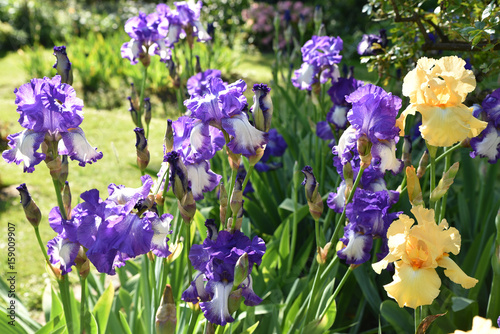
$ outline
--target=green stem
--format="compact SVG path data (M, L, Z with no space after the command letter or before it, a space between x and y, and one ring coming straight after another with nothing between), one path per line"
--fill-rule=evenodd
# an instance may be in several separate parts
M247 184L248 184L250 177L250 176L252 173L254 169L254 166L250 166L248 170L242 185L242 191L244 191Z
M442 198L441 203L441 209L439 214L439 218L438 222L441 222L443 218L444 220L446 209L448 192L446 192ZM445 161L444 170L443 174L444 173L450 168L451 162L451 155L447 155ZM445 151L446 153L446 148Z
M50 264L50 260L47 253L44 245L41 239L41 238L38 226L34 228L37 240L43 255L47 263L51 268Z
M185 223L187 231L186 234L186 244L188 259L191 246L190 225L186 224ZM193 281L192 276L192 270L191 265L188 264L188 274L189 282L191 282Z
M230 204L231 199L233 190L234 190L234 186L237 174L237 170L232 170L227 193L228 194L227 203L226 220L225 222L221 222L221 229L228 225L226 223L227 219L232 216L232 212Z
M414 311L414 317L415 333L417 333L418 327L420 323L420 317L421 309L420 307L416 307Z
M298 230L298 218L297 214L298 208L298 187L295 183L294 190L292 196L294 208L293 217L292 233L292 237L289 257L288 260L287 274L289 274L293 265L293 261L295 250L297 236ZM295 179L295 174L294 177Z
M315 229L316 241L317 248L318 250L321 245L320 240L320 232L319 219L315 219Z
M81 277L80 275L81 291L80 312L80 330L81 334L89 332L91 332L86 330L85 314L86 294L86 278Z
M331 304L335 302L335 299L338 295L343 286L346 282L348 278L353 270L351 266L350 266L344 275L342 279L337 287L334 292L330 303L323 311L319 319L322 319L325 315L327 311Z
M347 204L351 202L355 192L359 184L362 177L364 171L367 167L363 165L362 164L359 171L356 179L353 185L353 187L346 201L345 202L343 211L339 219L336 224L335 229L333 233L330 241L332 245L340 228L343 224L345 220L346 216L346 210Z
M66 211L64 207L63 201L62 199L61 188L59 180L53 179L52 179L57 199L59 210L60 208L61 217L65 220L67 220L67 216Z
M66 326L69 334L74 334L74 327L72 315L71 300L70 295L68 275L62 275L62 279L58 279L59 288L63 305L64 313L66 321Z
M140 95L140 104L139 109L137 113L137 121L138 127L143 128L142 123L142 117L144 105L144 97L145 89L147 78L148 66L144 66L143 75L141 86Z
M317 282L321 268L323 267L319 265L318 266L314 279L311 291L309 295L308 301L307 303L305 319L305 324L309 323L310 312L311 308L311 303L313 298L312 294L314 293ZM301 332L302 333L303 333L305 326L303 326Z
M434 206L435 203L433 202L431 198L433 190L435 189L435 185L436 179L435 181L436 166L435 157L432 156L432 153L430 156L430 181L429 200L429 206L430 208Z

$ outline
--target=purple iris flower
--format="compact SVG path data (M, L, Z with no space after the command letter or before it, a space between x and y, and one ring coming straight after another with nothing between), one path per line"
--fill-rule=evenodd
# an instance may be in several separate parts
M273 157L281 157L285 152L287 148L287 144L283 137L281 136L275 128L271 128L268 133L268 142L265 149L264 153L260 161L255 165L255 169L260 172L265 172L279 168L282 164L275 164L271 162L267 162Z
M339 37L317 36L313 36L311 40L307 41L301 49L302 53L303 62L300 69L295 71L292 80L294 86L302 90L311 90L313 85L319 81L322 85L330 79L335 82L340 75L337 64L341 61L342 57L340 53L343 47L343 40Z
M8 136L10 149L2 153L3 158L9 163L24 164L24 172L33 172L36 165L46 158L46 154L37 152L44 140L50 148L53 142L57 142L58 155L67 155L73 160L78 160L81 167L101 159L103 155L87 142L84 132L79 126L83 120L83 101L76 97L76 92L69 84L61 83L61 77L57 75L53 78L34 79L14 90L16 97L17 110L20 115L19 122L26 130Z
M166 38L169 31L169 21L156 12L148 15L140 11L139 16L130 18L125 24L124 29L132 40L123 44L121 48L121 52L122 58L128 59L134 66L140 59L147 67L149 64L148 56L159 55L162 62L166 62L171 56L171 51L166 44Z
M192 97L183 103L191 113L191 117L200 121L194 127L190 137L191 147L198 152L203 152L208 146L209 141L211 140L210 127L214 127L228 134L230 140L226 145L234 154L242 154L246 156L252 156L256 154L256 150L263 147L267 142L268 133L260 131L250 124L247 114L243 112L247 106L247 102L243 93L246 89L246 83L241 79L231 84L226 84L219 78L211 78L208 88L208 93L202 96L198 96Z
M210 40L211 38L200 21L200 13L202 6L202 1L195 2L193 1L183 1L181 2L174 2L176 9L172 10L165 4L161 4L157 5L156 10L159 16L167 19L169 23L167 38L167 43L169 47L173 47L174 44L178 42L180 38L189 37L187 38L197 37L198 41L203 42Z
M182 295L182 300L195 303L200 300L200 307L209 322L223 326L235 320L230 314L236 310L229 310L229 298L240 290L242 295L245 299L244 303L248 306L255 306L263 300L255 294L252 288L251 272L254 264L259 265L265 252L266 248L264 241L256 236L251 240L240 231L233 232L221 231L216 234L216 228L212 230L211 225L215 226L213 220L207 220L208 235L202 245L193 245L189 254L189 258L194 268L200 272L186 291ZM245 275L247 277L240 283L236 283L234 274L237 261L245 252L248 256L248 269Z
M63 219L58 207L53 208L49 214L49 225L59 234L48 245L52 264L60 263L63 272L70 272L80 245L85 247L87 257L101 273L115 274L115 269L124 265L126 260L151 251L158 256L165 257L170 254L167 243L170 232L170 222L173 217L169 214L165 214L160 217L153 211L148 210L142 213L142 208L151 208L153 202L148 196L154 181L147 175L141 178L143 185L138 188L130 188L119 185L112 184L108 186L109 197L103 201L99 196L99 192L95 189L82 193L80 197L84 201L74 207L68 220ZM137 211L139 207L141 211Z
M56 46L53 48L56 58L56 62L53 66L53 68L57 69L58 74L61 75L61 82L66 83L72 85L73 79L71 64L67 55L66 48L63 44L63 46Z
M482 105L482 112L480 109L475 110L475 114L482 114L484 120L488 122L487 126L478 136L471 139L470 144L472 148L470 155L474 159L476 156L488 158L488 162L493 164L497 162L500 157L500 89L497 89L483 100Z
M370 56L379 54L384 52L384 48L386 47L388 42L386 33L386 29L381 29L378 34L364 34L361 41L358 45L357 50L358 54L362 56Z
M204 95L204 94L208 93L208 87L210 78L214 77L221 78L221 71L214 69L209 69L205 71L198 73L188 79L187 84L187 90L191 97L200 96Z

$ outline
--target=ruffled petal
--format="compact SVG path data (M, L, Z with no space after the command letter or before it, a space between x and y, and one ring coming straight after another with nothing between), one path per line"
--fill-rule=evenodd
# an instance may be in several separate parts
M365 262L370 259L370 252L372 247L373 241L373 236L369 234L363 234L361 230L355 224L351 223L344 228L344 237L339 240L346 246L337 252L338 257L345 260L347 264L360 264Z
M42 142L44 141L45 133L41 132L36 132L27 129L21 132L7 136L11 150L6 150L2 153L2 157L9 163L16 163L18 166L22 161L24 165L24 172L32 173L34 170L36 165L45 159L45 154L36 152L39 148Z
M208 161L204 160L200 162L195 164L185 165L188 173L188 180L190 181L192 193L195 200L199 200L203 198L203 193L214 190L220 182L221 176L215 173L210 169L210 165Z
M430 305L439 294L439 289L441 285L441 281L438 275L434 268L424 269L415 269L409 265L404 264L400 265L396 265L396 271L393 277L394 281L384 286L384 288L387 292L389 297L394 298L400 307L406 306L414 309L422 305Z
M372 156L372 162L374 167L382 172L391 171L395 175L401 172L404 166L403 162L399 159L396 158L396 144L394 140L388 141L379 141L374 143L371 150Z
M222 326L234 321L233 317L229 314L228 305L229 295L232 289L232 283L213 282L213 296L211 300L207 302L201 302L200 306L207 320L214 324Z
M92 147L87 140L83 131L81 128L77 127L78 128L69 129L69 131L65 133L61 133L62 141L59 142L59 154L63 155L67 155L73 160L79 161L79 165L83 167L87 164L91 164L95 162L103 157L103 153L97 151L97 149Z
M154 213L152 212L146 212L145 216L151 224L152 229L154 233L151 242L151 248L154 254L161 257L168 257L171 253L167 243L169 240L168 235L172 233L171 226L170 224L173 218L171 214L166 213L159 217Z
M250 124L246 114L239 114L229 118L222 119L222 126L233 138L228 144L229 149L236 154L242 154L246 156L251 156L256 154L256 149L263 148L267 141L268 134L258 130Z
M121 54L122 58L128 59L131 63L133 65L137 64L140 54L142 51L142 43L140 43L140 41L132 39L130 42L127 42L122 45L121 50Z
M80 247L79 243L72 242L59 236L57 236L48 242L47 247L48 248L47 253L50 257L50 262L55 265L55 264L60 263L60 268L62 271L63 276L72 270L71 266L75 265L75 260L78 254Z

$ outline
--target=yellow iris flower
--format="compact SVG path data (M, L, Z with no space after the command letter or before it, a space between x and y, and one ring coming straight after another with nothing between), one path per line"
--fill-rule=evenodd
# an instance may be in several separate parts
M473 334L500 334L500 329L492 326L492 321L489 319L485 319L479 316L475 316L473 319L473 325L471 330L466 332L460 330L456 330L453 334L464 334L468 333Z
M478 136L488 123L476 119L472 114L472 109L463 104L468 93L474 90L476 86L476 82L473 72L465 69L465 61L457 56L448 56L438 60L424 57L418 60L416 68L409 72L404 79L403 86L403 95L410 97L410 104L399 118L397 124L403 135L406 116L410 114L414 115L417 110L422 116L421 135L430 145L444 147L450 146L465 139Z
M458 254L460 250L461 238L457 229L449 226L445 219L438 225L434 222L434 209L426 209L422 206L416 206L411 211L417 219L418 225L412 226L415 221L406 215L400 215L398 220L394 221L389 228L387 234L388 238L389 254L382 260L372 265L374 270L380 274L381 270L386 268L390 262L394 262L395 268L394 281L384 286L389 296L397 301L400 307L406 306L414 309L419 306L431 304L438 295L441 281L435 269L439 266L445 268L444 273L454 282L460 284L467 289L472 288L478 281L477 279L467 276L455 262L449 257L449 253Z

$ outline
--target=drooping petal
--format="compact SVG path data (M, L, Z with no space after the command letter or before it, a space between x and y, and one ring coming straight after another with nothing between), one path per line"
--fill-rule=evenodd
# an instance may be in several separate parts
M80 247L79 243L72 242L67 239L65 239L60 236L56 236L56 237L48 242L47 247L48 248L47 253L50 258L50 262L55 265L55 264L60 263L60 268L62 271L63 276L72 270L71 266L75 265L75 260L78 254Z
M69 129L68 132L61 133L62 141L59 142L58 152L62 155L67 155L73 160L79 161L79 165L83 167L87 164L91 164L95 162L103 157L103 153L98 151L97 152L97 148L92 147L87 140L83 131L81 128L77 127L78 128Z
M447 276L454 282L461 285L464 289L469 289L475 286L478 282L478 280L465 274L461 268L448 256L443 256L438 262L438 266L445 268L444 273Z
M24 172L32 173L34 170L36 165L45 159L45 154L36 152L44 140L45 134L42 132L36 132L27 129L21 132L7 136L11 150L6 150L2 153L2 157L9 163L15 163L18 165L23 161L24 168Z
M346 246L337 252L338 257L345 260L347 264L360 264L365 262L370 259L370 251L372 247L373 240L373 236L369 234L364 234L362 230L356 224L350 223L344 229L344 237L339 240Z
M396 158L396 144L394 140L388 141L379 141L374 143L371 150L372 156L372 163L375 168L383 172L387 171L391 171L395 175L401 172L404 166L403 162L399 159Z
M213 296L211 300L206 302L200 302L200 306L207 320L214 324L222 326L234 321L233 317L229 314L228 305L229 295L232 289L232 283L213 282Z
M236 154L242 154L246 156L251 156L256 154L256 148L263 148L267 141L268 134L258 130L250 124L247 115L245 114L234 115L232 118L226 118L222 120L222 126L227 133L234 137L228 144L229 149Z
M262 301L262 300L259 296L254 293L252 286L252 280L251 275L247 275L249 276L245 279L241 285L242 289L242 294L245 299L244 304L248 306L254 306L259 305Z
M210 169L210 165L208 161L204 160L198 163L186 165L188 176L189 181L191 185L191 189L193 196L195 200L199 200L203 198L203 193L214 190L219 183L222 176L216 174Z
M151 224L152 229L154 233L151 242L151 248L154 254L161 257L168 257L171 253L167 243L169 239L168 235L172 233L171 226L170 224L173 218L171 214L166 213L159 217L153 212L149 211L145 215Z
M405 264L397 265L396 266L396 271L393 277L394 281L384 286L384 288L390 297L395 299L400 307L406 306L414 309L422 305L430 305L439 294L439 289L441 285L441 281L435 269L431 268L424 269L420 268L416 269L409 265Z

